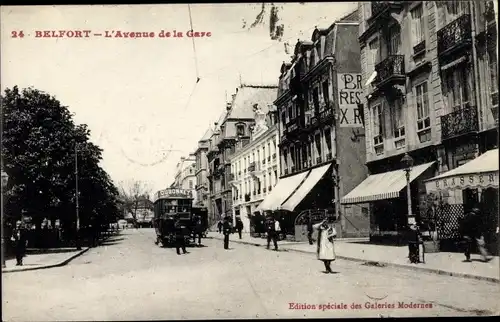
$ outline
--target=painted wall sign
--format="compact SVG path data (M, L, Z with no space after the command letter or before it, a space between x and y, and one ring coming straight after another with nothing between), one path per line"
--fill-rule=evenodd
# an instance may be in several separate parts
M342 74L337 74L337 82L339 105L338 119L339 121L340 127L364 127L362 111L359 106L363 92L362 83L362 77L360 73L346 73Z
M498 172L487 172L489 173L484 173L463 175L440 179L435 181L431 181L426 184L427 191L440 190L464 189L469 188L488 188L492 187L497 189L499 185Z

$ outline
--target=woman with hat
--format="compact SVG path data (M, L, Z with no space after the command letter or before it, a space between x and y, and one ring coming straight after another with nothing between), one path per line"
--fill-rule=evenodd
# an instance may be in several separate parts
M336 259L336 255L334 249L334 238L336 237L337 233L333 225L335 221L335 217L331 216L326 218L321 222L313 226L314 229L318 230L317 249L317 259L323 261L327 273L333 273L331 266L331 262Z

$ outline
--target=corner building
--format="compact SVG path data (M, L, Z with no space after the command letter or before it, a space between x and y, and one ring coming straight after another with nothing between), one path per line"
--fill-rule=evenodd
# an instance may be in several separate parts
M279 125L280 179L277 185L259 206L259 210L265 213L272 213L282 219L282 228L296 239L302 239L306 237L302 224L305 216L310 213L317 222L329 214L337 214L340 218L338 229L339 237L367 236L369 224L368 210L367 206L340 206L340 199L366 178L364 127L363 115L360 97L362 93L360 57L360 49L357 37L359 25L357 10L339 20L326 29L315 29L310 41L298 41L295 47L294 57L290 63L283 63L280 72L278 96L274 103L278 109Z

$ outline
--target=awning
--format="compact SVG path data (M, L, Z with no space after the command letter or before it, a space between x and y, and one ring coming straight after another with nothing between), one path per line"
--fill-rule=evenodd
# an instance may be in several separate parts
M349 193L341 200L341 204L352 204L369 202L386 199L399 198L399 193L407 185L405 172L403 169L397 170L368 176L365 180ZM413 181L431 166L434 162L428 163L412 167L410 174L410 182Z
M479 188L499 187L498 171L499 171L499 149L494 149L486 152L474 159L458 167L426 181L426 188L427 192L441 190L465 189L468 188L474 189Z
M309 172L306 171L289 177L284 178L279 180L277 184L273 189L270 194L268 194L260 204L257 209L257 211L273 211L279 209L281 205L299 186L305 178Z
M300 186L281 207L283 210L293 211L297 205L301 202L314 187L318 182L325 174L331 165L332 164L328 164L311 170L309 174L306 178L304 182Z

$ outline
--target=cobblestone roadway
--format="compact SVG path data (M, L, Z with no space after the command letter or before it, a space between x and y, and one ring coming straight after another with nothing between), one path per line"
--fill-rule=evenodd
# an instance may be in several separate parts
M124 231L117 241L106 246L91 250L64 267L7 274L3 276L3 321L80 320L114 320L240 318L372 316L439 316L493 314L498 311L499 285L488 282L442 276L400 269L365 266L355 262L341 261L334 262L333 267L337 274L327 275L322 272L322 263L307 255L295 253L267 251L262 248L232 243L230 251L224 251L221 241L206 239L204 248L191 248L188 255L177 256L175 250L161 248L153 244L154 231L150 229ZM432 303L432 309L349 309L351 303L357 303L364 307L366 302L377 303L383 303L428 303ZM289 302L316 305L316 310L289 310ZM320 304L346 303L348 309L334 309L318 310Z

